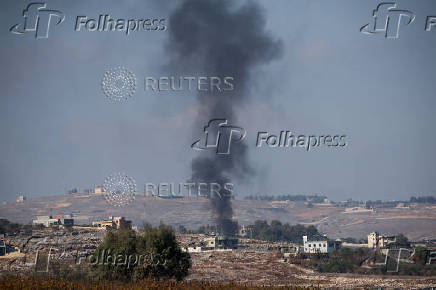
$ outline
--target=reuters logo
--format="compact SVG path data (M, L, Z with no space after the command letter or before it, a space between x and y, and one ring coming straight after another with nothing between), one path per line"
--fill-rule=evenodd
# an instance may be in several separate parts
M129 98L133 96L136 90L136 76L132 72L127 69L123 67L118 67L113 69L106 71L102 80L101 84L103 92L110 100L119 101L127 100Z
M105 197L108 203L112 204L110 205L121 207L126 206L131 203L135 199L136 187L136 183L134 179L122 173L116 173L118 174L109 175L105 180L103 185L105 192Z

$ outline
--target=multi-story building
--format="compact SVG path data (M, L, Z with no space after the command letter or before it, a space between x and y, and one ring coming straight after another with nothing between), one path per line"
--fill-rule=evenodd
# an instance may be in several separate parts
M0 256L2 256L6 255L6 247L4 238L4 234L0 234Z
M394 236L389 236L381 235L377 232L373 232L368 235L368 248L386 248L388 244L389 244L396 241L396 237Z
M19 203L24 202L26 199L27 198L23 195L21 195L17 198L16 202Z
M93 193L96 194L104 194L105 192L104 187L102 186L97 186L93 189Z
M109 220L96 221L92 222L92 226L104 229L118 229L123 228L132 229L132 221L128 220L127 220L123 217L115 217L111 216L110 215Z
M130 229L132 228L132 221L128 220L127 220L123 217L114 217L113 220L117 229L121 228L122 227Z
M203 243L204 247L203 249L206 250L228 249L237 249L238 247L238 239L234 237L214 236L212 237L206 238Z
M114 228L114 224L112 220L103 220L101 221L96 221L92 222L92 226L104 229L110 229Z
M252 225L246 226L243 225L239 230L238 234L239 234L240 237L244 237L249 238L252 236L253 227Z
M37 216L37 219L33 220L33 225L42 225L46 227L61 225L64 226L73 226L74 224L74 220L71 215L66 215L62 216L58 216L54 217L50 216Z
M48 227L58 225L60 224L60 221L57 219L55 219L51 216L37 216L37 219L33 220L33 225L42 225L46 227Z
M320 236L309 238L307 236L303 236L303 247L304 253L329 253L340 248L341 246L341 242L339 241L331 241L326 237Z
M59 224L65 226L70 226L70 227L74 225L74 220L72 216L73 215L65 215L61 216L57 216L54 218L59 220Z

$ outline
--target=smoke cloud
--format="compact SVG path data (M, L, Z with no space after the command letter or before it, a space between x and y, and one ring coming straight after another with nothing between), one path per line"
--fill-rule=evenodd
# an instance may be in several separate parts
M249 96L250 72L258 65L267 63L279 57L281 53L282 43L274 39L265 29L265 19L263 11L257 3L250 1L239 7L233 6L231 1L223 0L184 0L178 9L173 12L169 19L169 42L167 47L170 59L170 67L178 73L222 78L233 77L234 89L230 91L197 91L199 109L196 123L194 127L197 132L212 119L227 119L230 125L239 125L237 118L237 110L243 106ZM254 171L250 166L247 154L247 145L243 142L232 144L230 155L218 155L210 151L204 151L192 161L191 182L218 183L222 185L237 180L243 182L253 175ZM234 229L232 221L233 211L229 194L222 189L221 196L210 196L210 202L214 216L222 234L230 235Z

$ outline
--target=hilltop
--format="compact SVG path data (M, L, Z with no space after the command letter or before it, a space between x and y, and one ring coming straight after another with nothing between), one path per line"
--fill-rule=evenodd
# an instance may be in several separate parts
M388 234L404 233L410 240L429 239L436 239L436 206L420 204L413 207L393 208L370 210L359 208L348 209L330 204L314 204L309 207L304 202L247 200L233 200L234 219L238 220L240 225L252 224L259 219L270 221L275 219L285 223L295 224L314 225L322 232L333 238L339 238L352 237L357 239L366 237L369 232L376 231ZM28 223L38 215L49 215L74 214L75 224L90 224L93 220L105 219L109 216L124 216L140 226L144 221L156 225L161 221L174 226L183 225L189 229L196 229L201 225L214 224L208 200L203 198L196 198L164 199L157 197L151 197L137 196L133 203L125 207L114 207L106 202L102 195L75 194L37 198L15 203L10 203L0 206L0 218L5 218L13 222Z

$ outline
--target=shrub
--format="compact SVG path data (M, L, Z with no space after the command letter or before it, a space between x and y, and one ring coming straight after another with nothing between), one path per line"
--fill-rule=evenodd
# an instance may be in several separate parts
M162 224L156 228L146 224L142 232L136 233L130 230L124 229L108 232L102 244L99 246L94 254L92 264L97 279L104 280L135 281L144 279L149 277L157 279L164 278L181 280L188 275L188 271L191 266L190 255L182 251L177 242L173 230L167 226Z

